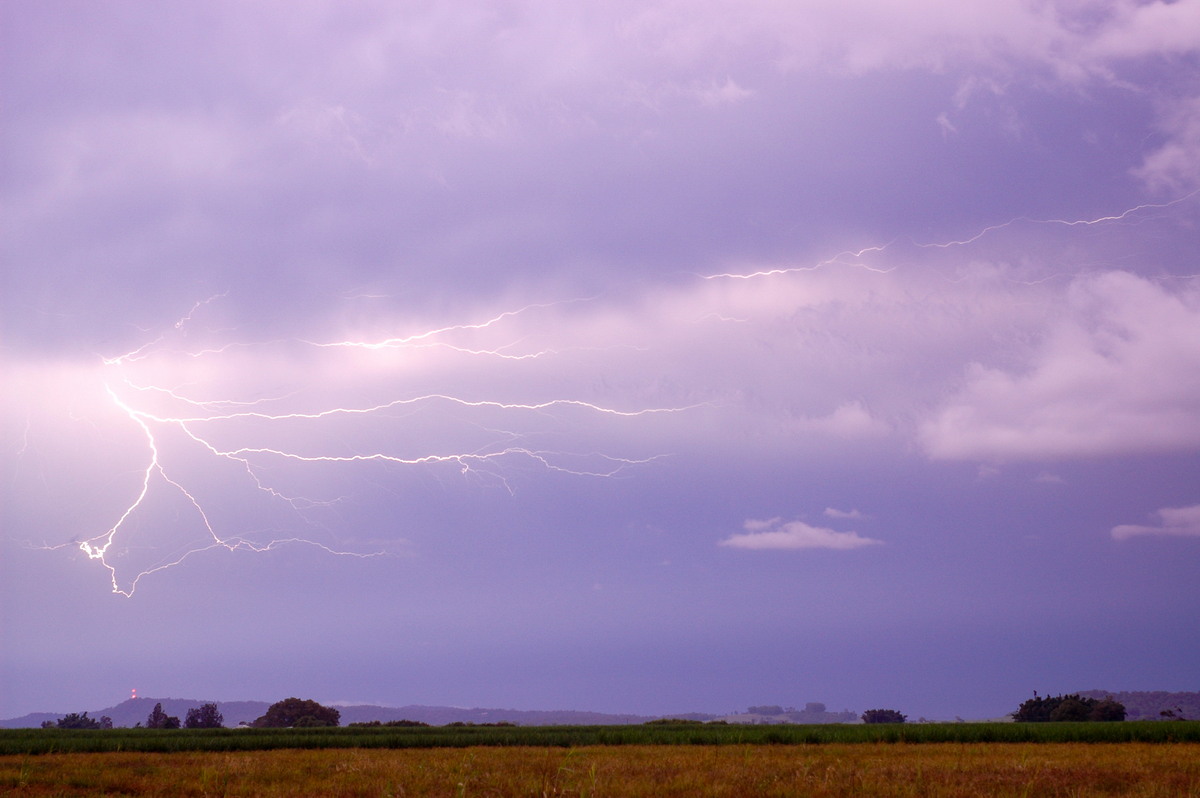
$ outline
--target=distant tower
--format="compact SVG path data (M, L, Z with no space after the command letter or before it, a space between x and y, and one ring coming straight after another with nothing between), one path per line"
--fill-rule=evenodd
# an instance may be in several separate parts
M131 700L133 700L137 699L137 692L136 688L132 688Z

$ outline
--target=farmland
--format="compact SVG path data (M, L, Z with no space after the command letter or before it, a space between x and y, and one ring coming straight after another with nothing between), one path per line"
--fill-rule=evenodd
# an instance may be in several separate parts
M797 796L1072 796L1140 796L1144 798L1200 796L1200 744L970 743L889 744L881 743L833 743L822 745L644 745L571 747L489 747L405 749L327 749L153 754L132 752L84 753L0 757L0 792L24 796L122 795L127 796L411 796L420 795L473 796Z
M691 724L609 727L473 727L197 730L114 729L101 731L11 730L0 733L0 793L30 796L128 795L133 796L276 796L523 795L598 796L747 795L874 796L1200 796L1200 722L1133 723L848 725L840 726L732 726Z

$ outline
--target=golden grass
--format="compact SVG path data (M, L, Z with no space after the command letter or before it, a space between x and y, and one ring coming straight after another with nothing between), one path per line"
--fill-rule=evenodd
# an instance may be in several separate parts
M23 796L581 796L924 796L1014 796L1087 798L1091 796L1200 797L1200 744L836 744L813 746L631 746L560 749L528 748L283 750L260 752L149 754L142 753L64 754L0 757L0 794Z

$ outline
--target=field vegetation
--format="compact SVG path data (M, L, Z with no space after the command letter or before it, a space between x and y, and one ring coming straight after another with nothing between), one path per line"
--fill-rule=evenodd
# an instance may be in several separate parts
M910 797L997 796L1186 798L1200 796L1200 743L1094 745L1083 743L931 743L920 745L873 743L820 745L636 745L557 748L532 746L406 749L342 749L161 753L119 752L0 756L0 793L24 796L260 796L271 798L290 796L741 796L906 796Z
M661 723L626 726L443 726L439 727L395 726L287 728L191 729L170 730L135 728L100 730L35 729L0 730L0 754L95 753L115 751L166 752L208 751L212 752L319 748L560 747L639 745L780 745L850 743L1043 743L1200 742L1200 722L1147 721L1115 723L946 723L942 724L764 725Z

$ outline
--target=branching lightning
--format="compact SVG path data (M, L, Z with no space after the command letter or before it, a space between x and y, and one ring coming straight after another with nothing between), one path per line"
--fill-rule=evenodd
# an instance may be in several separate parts
M264 430L298 424L326 431L348 419L367 419L394 428L395 412L450 408L502 416L537 415L551 417L570 412L620 419L684 411L690 407L616 408L566 396L533 402L514 402L439 393L394 397L381 402L351 405L333 404L317 409L287 412L267 409L286 401L292 394L250 398L231 396L196 398L178 386L156 383L154 362L157 357L197 361L256 346L240 342L182 351L167 347L167 333L126 353L101 360L109 376L105 390L108 400L139 432L147 452L133 498L105 532L77 543L79 550L108 569L113 592L131 598L142 578L176 566L195 555L218 548L262 553L286 544L308 544L334 555L377 558L386 552L347 552L301 536L280 536L265 542L254 542L243 533L219 529L205 503L164 449L162 435L173 429L210 461L229 463L241 470L254 489L300 513L295 522L304 525L303 510L334 503L287 494L268 478L269 462L340 467L371 463L410 467L455 466L462 475L478 472L496 478L510 493L514 491L503 471L505 463L519 459L544 470L582 477L611 478L632 467L646 464L661 456L623 457L597 452L565 452L523 445L520 431L490 430L491 443L465 450L426 451L408 456L385 445L366 451L326 451L329 442L296 441L282 446L255 442ZM150 497L167 493L181 498L204 532L204 539L122 581L113 558L134 518L145 510ZM461 346L446 339L451 334L486 330L530 311L562 303L535 304L493 315L482 322L451 325L381 340L295 341L290 343L313 350L358 350L366 352L440 347L463 354L513 361L544 357L555 353L547 348L517 355L511 351L519 342L510 340L498 347ZM196 303L173 327L180 332L208 305L224 294ZM126 372L137 366L141 379ZM229 444L229 437L246 439ZM581 459L591 465L572 464Z

